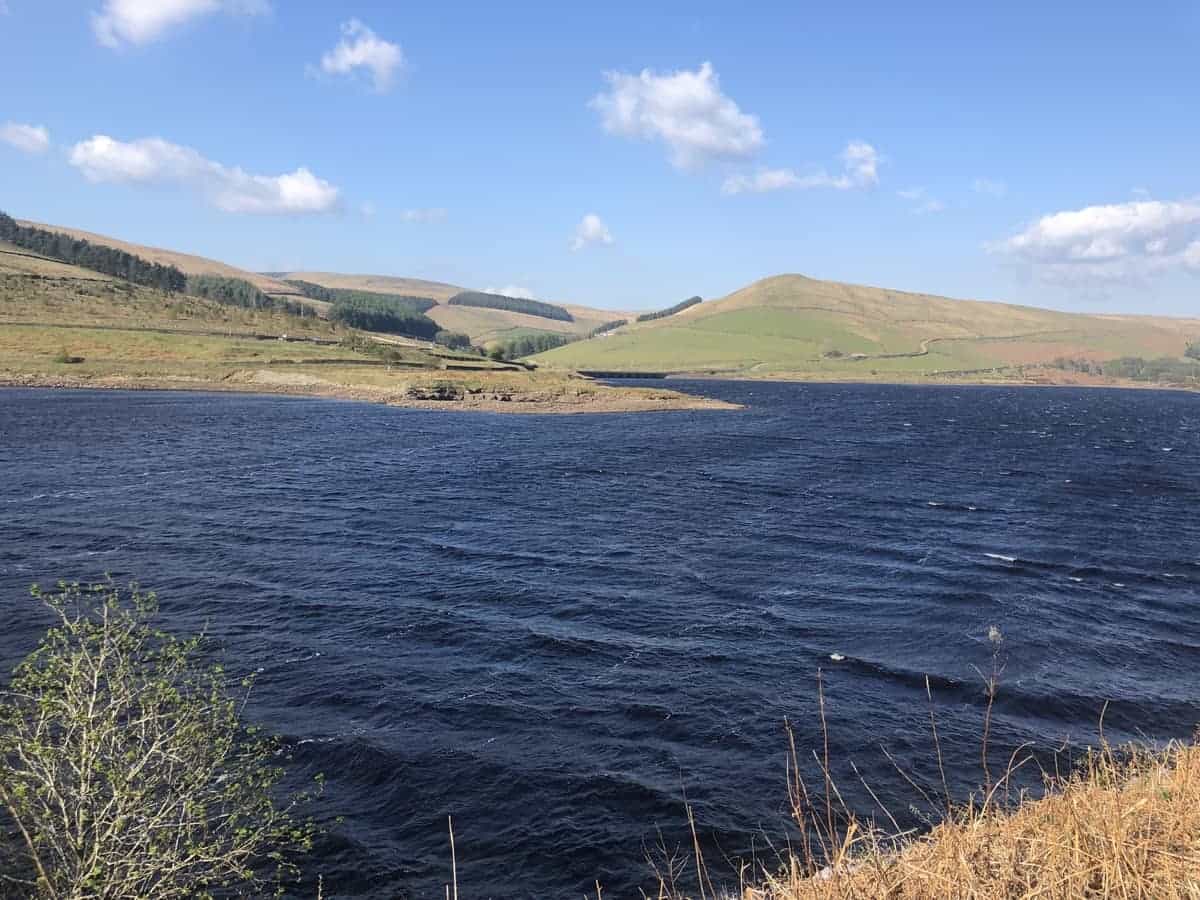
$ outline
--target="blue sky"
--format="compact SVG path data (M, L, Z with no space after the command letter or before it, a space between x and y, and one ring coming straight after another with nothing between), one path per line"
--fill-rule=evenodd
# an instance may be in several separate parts
M763 276L788 272L910 290L1075 309L1200 315L1200 7L1191 2L1087 3L761 4L740 8L728 3L488 4L305 3L283 0L0 0L0 208L12 214L205 255L257 270L312 269L409 275L617 308L659 307L697 293L714 298Z

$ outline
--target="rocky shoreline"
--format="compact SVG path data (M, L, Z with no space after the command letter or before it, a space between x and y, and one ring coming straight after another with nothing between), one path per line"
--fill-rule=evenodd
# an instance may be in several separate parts
M387 388L371 385L339 384L312 376L259 378L257 373L238 373L222 380L214 381L177 376L142 378L131 376L109 376L87 377L41 374L0 374L0 388L38 388L62 390L137 390L239 393L281 395L376 403L400 408L518 414L570 414L741 409L736 404L659 389L611 387L591 384L588 391L522 390L499 386L494 390L466 388L442 392L427 385Z

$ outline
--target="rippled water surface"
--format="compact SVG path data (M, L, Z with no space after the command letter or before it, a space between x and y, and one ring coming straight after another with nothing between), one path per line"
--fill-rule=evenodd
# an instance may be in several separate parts
M997 752L1027 741L1093 740L1105 700L1109 736L1183 737L1200 718L1200 396L1179 393L1094 390L791 385L714 383L683 387L749 404L747 411L567 417L434 413L337 402L219 395L0 391L0 661L7 668L29 649L46 623L25 593L31 581L95 578L105 571L159 590L169 626L184 631L208 625L235 670L262 670L249 713L288 738L302 771L329 775L322 813L346 818L320 846L312 872L324 872L328 897L439 897L450 872L445 817L453 815L464 897L579 897L599 879L610 898L633 896L647 880L646 849L686 841L686 794L714 864L784 836L786 719L794 722L803 755L818 742L817 671L823 669L833 753L849 804L872 809L848 764L851 759L884 800L903 811L914 798L878 750L882 743L920 778L931 775L924 675L930 675L954 789L975 785L983 698L974 666L988 666L987 626L1003 629L1006 664L997 710Z

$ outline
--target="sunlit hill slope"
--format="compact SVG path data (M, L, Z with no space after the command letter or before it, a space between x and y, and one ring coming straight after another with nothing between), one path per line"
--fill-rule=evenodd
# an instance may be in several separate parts
M961 300L811 279L800 275L782 275L761 280L724 298L703 303L666 318L624 326L604 336L554 349L534 358L543 365L585 370L766 375L795 373L847 378L918 374L969 374L1000 368L1046 364L1061 358L1103 361L1125 356L1180 357L1200 335L1200 319L1074 314L1000 303Z

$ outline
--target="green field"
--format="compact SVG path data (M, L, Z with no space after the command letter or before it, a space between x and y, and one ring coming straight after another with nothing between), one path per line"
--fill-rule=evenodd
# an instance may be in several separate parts
M579 370L722 374L756 376L791 375L838 378L890 378L1008 371L1047 364L1059 358L1105 361L1122 356L1181 357L1189 341L1200 338L1200 320L1070 314L1021 306L958 300L813 280L799 276L781 276L759 282L720 300L705 303L668 318L626 326L607 336L574 343L532 357L539 365Z

